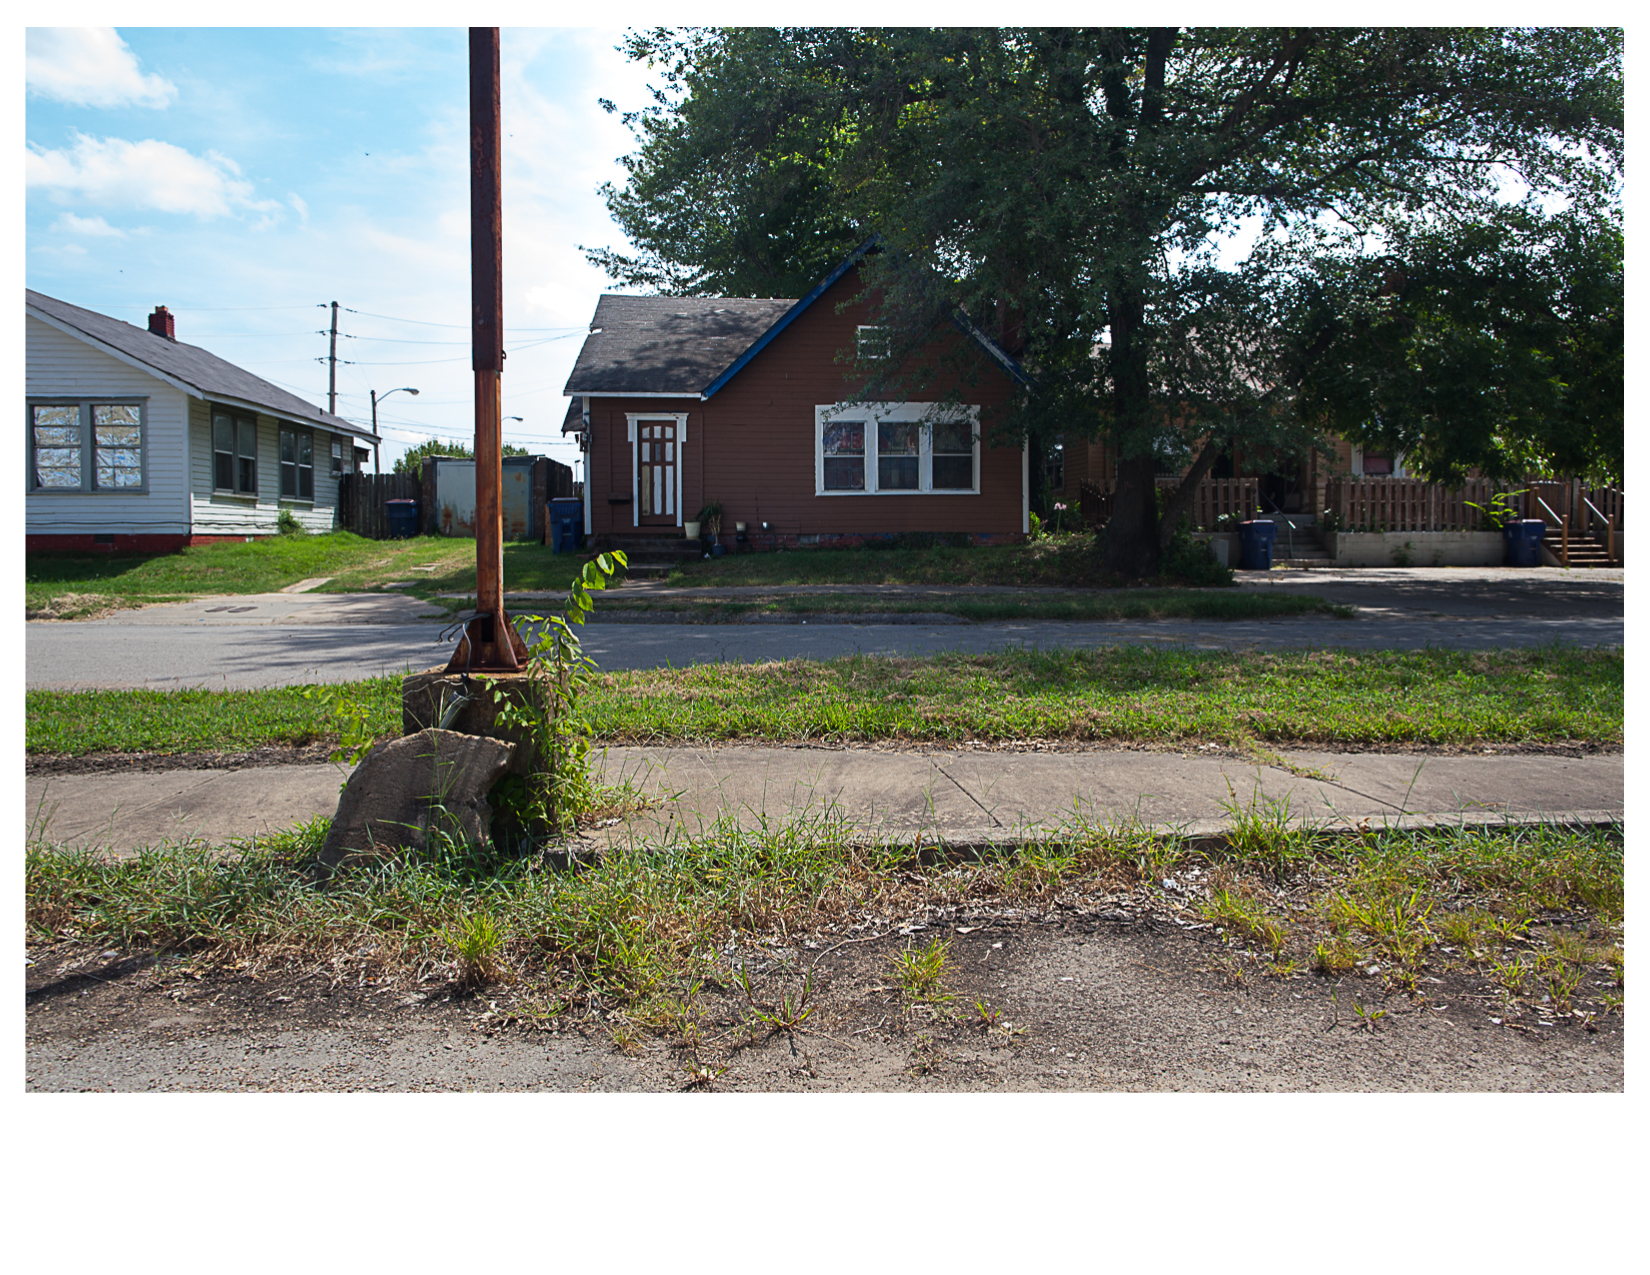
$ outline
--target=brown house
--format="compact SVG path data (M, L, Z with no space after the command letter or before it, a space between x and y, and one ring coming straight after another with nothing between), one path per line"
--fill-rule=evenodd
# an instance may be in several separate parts
M971 384L936 380L907 402L852 403L859 385L843 355L875 356L876 336L871 305L860 299L859 265L868 242L801 299L602 296L565 392L573 398L565 430L579 434L586 461L585 530L601 544L622 544L628 538L675 534L707 504L720 503L725 539L744 521L756 547L855 542L903 532L964 533L977 543L1019 540L1028 530L1028 477L1025 448L991 446L988 417L1026 376L1016 362L965 320L936 333L935 341L964 343L982 362Z

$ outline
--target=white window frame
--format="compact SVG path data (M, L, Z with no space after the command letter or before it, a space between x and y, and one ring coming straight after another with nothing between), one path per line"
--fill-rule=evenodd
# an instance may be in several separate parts
M883 360L889 357L889 332L883 325L856 325L855 354L857 360Z
M630 445L630 469L632 481L632 495L633 527L640 527L638 456L638 423L674 420L676 425L676 476L674 497L677 527L683 526L682 494L685 466L688 413L656 412L627 413L626 414L628 440Z
M26 439L25 475L26 489L30 494L115 496L120 495L145 495L149 490L147 396L105 396L93 397L37 396L26 398ZM94 408L99 406L136 407L138 414L140 482L135 486L101 487L96 484L96 456ZM77 408L78 415L80 466L80 484L73 487L37 485L34 411L35 407L56 407Z
M1364 446L1357 444L1351 445L1350 468L1352 477L1365 477L1363 468ZM1405 453L1395 450L1392 454L1393 473L1381 477L1402 478L1409 478L1404 466Z
M893 496L979 496L982 446L979 405L961 406L929 402L902 403L824 404L815 406L815 495L824 497ZM866 487L862 490L826 490L824 483L824 433L827 423L842 420L865 420L865 449ZM902 488L883 491L878 488L877 422L921 424L919 435L918 488ZM936 490L932 484L933 424L965 421L971 426L973 439L972 487Z

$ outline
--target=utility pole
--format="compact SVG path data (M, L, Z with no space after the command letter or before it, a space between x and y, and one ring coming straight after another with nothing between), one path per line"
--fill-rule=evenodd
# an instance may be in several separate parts
M329 413L336 416L336 368L337 364L336 347L338 332L338 303L334 300L331 304L331 320L329 358Z
M498 28L469 28L472 267L472 361L475 379L475 451L477 576L477 615L468 622L448 671L518 671L526 662L527 650L504 611L502 577L501 373L503 360L502 309L501 145L499 33Z

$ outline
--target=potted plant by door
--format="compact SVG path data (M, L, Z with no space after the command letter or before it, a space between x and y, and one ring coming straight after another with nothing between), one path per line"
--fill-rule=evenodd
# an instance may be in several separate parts
M708 552L717 557L723 556L723 549L718 540L720 530L722 509L719 502L709 502L698 513L697 520L700 524L702 537L707 543Z

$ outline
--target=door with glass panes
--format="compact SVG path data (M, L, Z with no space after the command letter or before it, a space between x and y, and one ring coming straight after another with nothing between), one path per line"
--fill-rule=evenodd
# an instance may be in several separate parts
M678 514L676 505L678 450L678 429L675 420L651 421L637 422L637 505L640 525L676 525Z

